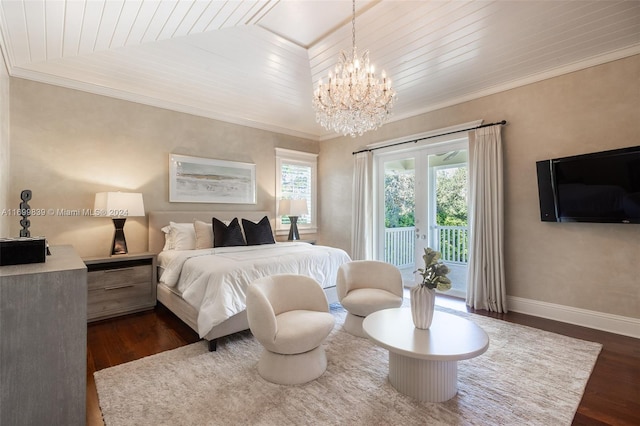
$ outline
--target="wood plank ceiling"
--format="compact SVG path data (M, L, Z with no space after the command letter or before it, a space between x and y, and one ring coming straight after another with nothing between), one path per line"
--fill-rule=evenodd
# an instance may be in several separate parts
M311 102L313 87L335 64L340 50L351 50L351 2L342 0L325 1L257 0L0 0L0 43L5 53L11 75L278 132L320 140L334 137L316 124ZM392 119L399 119L596 64L640 53L640 0L615 1L409 1L377 0L357 2L357 44L360 51L368 49L377 70L385 69L399 95Z

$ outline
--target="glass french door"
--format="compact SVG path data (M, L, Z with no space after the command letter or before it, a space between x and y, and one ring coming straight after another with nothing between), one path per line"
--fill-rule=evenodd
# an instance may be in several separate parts
M402 273L404 286L412 286L414 282L416 234L416 166L417 156L412 153L405 153L398 155L390 155L379 158L377 175L378 181L377 197L374 197L377 213L375 223L377 238L373 238L377 246L377 258L397 266Z
M466 138L431 146L427 146L401 152L377 154L375 163L376 189L374 197L375 209L376 257L397 266L402 271L404 286L410 287L416 284L421 277L413 271L424 266L422 256L426 247L431 247L441 252L443 261L449 266L452 289L446 293L458 297L465 297L468 259L468 205L467 142Z

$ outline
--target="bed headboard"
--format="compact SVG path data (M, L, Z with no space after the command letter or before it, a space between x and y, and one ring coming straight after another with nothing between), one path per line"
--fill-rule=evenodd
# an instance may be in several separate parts
M265 211L156 211L154 212L149 212L149 230L148 234L149 242L149 251L153 253L160 253L164 247L165 241L164 233L160 230L165 226L169 225L170 221L181 223L193 222L195 220L200 220L204 222L211 223L213 217L223 220L231 220L237 217L240 221L242 218L256 222L266 216L270 217L272 229L275 229L274 224L273 214Z

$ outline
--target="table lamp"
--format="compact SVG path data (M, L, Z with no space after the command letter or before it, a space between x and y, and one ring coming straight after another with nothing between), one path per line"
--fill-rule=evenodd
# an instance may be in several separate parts
M127 217L132 217L145 216L142 193L108 192L96 193L95 199L94 210L96 216L105 217L111 217L113 221L115 229L111 254L115 255L128 253L124 231L124 225Z
M290 221L290 228L288 238L288 240L299 240L300 238L297 226L297 221L299 216L308 214L308 208L306 199L299 199L295 200L287 199L282 199L279 203L279 214L288 216Z

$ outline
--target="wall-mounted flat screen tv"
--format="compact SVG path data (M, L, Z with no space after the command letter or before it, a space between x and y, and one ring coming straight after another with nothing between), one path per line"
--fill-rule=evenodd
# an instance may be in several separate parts
M640 223L640 146L546 160L537 162L537 170L541 220L558 222Z

